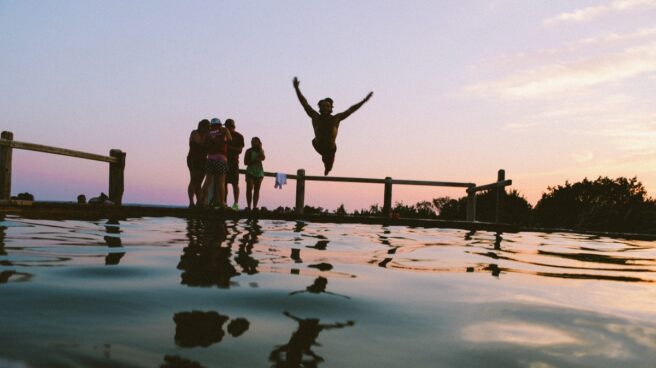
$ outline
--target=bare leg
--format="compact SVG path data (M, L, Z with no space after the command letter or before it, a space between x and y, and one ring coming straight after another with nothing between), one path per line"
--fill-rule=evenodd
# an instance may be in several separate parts
M196 188L196 186L194 182L194 171L190 170L190 181L188 187L189 207L193 207L194 205L194 196Z
M200 198L202 194L202 185L205 175L203 171L199 171L197 175L196 185L195 189L196 203L197 205L200 204Z
M190 205L191 208L194 204L194 195L196 198L196 205L200 204L200 199L202 191L201 188L204 175L203 171L199 170L191 170L190 173L190 178L191 178L188 190Z
M218 183L217 183L219 194L218 192L218 196L220 203L218 204L222 207L226 207L226 203L225 192L226 189L225 184L225 174L219 174L218 176L217 174Z
M254 184L253 203L253 208L257 208L259 199L259 194L262 181L262 178L258 178L254 180Z
M207 207L207 200L210 184L210 182L214 182L216 180L212 180L215 175L209 174L205 175L205 180L202 186L201 193L201 195L199 199L199 205L202 207Z
M234 204L237 204L240 192L240 187L239 189L238 181L237 183L233 183L232 188L233 186L233 192Z
M253 184L253 179L252 179L248 177L246 179L247 186L246 184L246 191L247 209L251 209L253 190L254 185Z

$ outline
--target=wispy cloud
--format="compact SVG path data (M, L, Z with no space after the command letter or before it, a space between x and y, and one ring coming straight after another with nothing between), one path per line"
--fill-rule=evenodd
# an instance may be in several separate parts
M643 117L643 121L626 123L615 127L611 127L602 130L597 134L610 138L621 150L629 152L638 152L644 154L656 155L656 114Z
M607 4L587 7L573 10L573 11L562 13L544 20L542 23L547 26L562 23L576 23L585 22L604 16L615 13L625 12L633 10L651 8L656 8L656 0L614 0Z
M648 44L629 48L619 52L580 60L567 63L554 63L545 65L496 81L478 83L467 87L466 91L476 94L487 96L497 96L513 98L529 98L561 93L571 90L594 86L604 83L615 82L656 71L656 42Z
M609 124L624 123L628 121L635 121L644 118L645 114L639 111L634 112L633 100L630 96L622 95L602 95L596 94L591 96L587 95L576 98L566 97L554 100L550 103L544 103L537 112L533 112L528 116L520 118L520 120L506 123L504 127L510 130L519 131L546 125L551 126L558 124L569 126L571 131L576 133L576 129L570 127L575 126L603 123Z
M572 42L568 46L568 48L576 48L585 45L602 45L630 41L656 36L656 26L651 28L643 28L633 32L623 34L615 32L596 37L591 37Z
M570 156L574 162L579 163L583 163L591 161L594 157L594 153L589 151L584 151L586 152L579 152L571 153Z

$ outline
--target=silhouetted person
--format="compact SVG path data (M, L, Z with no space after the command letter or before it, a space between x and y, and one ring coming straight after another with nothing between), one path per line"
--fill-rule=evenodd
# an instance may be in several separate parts
M327 175L332 170L334 162L336 150L336 140L340 122L348 117L370 99L374 92L371 92L361 101L343 112L333 115L333 100L330 98L323 99L318 102L319 112L311 108L306 99L302 94L299 88L300 81L294 76L293 84L298 98L305 111L312 120L315 137L311 142L316 151L322 156L322 160L325 168L324 175Z
M247 187L246 197L247 201L247 209L257 209L261 184L264 176L264 171L262 163L266 157L262 147L262 143L259 137L253 137L251 140L251 147L245 151L244 162L247 166L245 175Z
M228 171L226 175L225 190L225 201L227 204L228 188L228 184L232 184L234 202L232 208L238 211L238 200L240 192L239 185L239 157L245 145L243 135L235 130L235 123L233 119L227 119L225 122L225 126L230 132L232 139L228 142L227 149L227 155Z
M348 327L354 325L354 321L347 321L346 323L320 324L320 320L314 318L302 319L292 315L285 310L284 315L298 322L298 328L292 335L287 344L276 347L270 354L269 360L274 363L273 367L279 368L286 367L315 367L324 360L321 356L316 355L312 350L312 346L319 344L316 341L320 332L324 330Z
M210 123L210 129L205 144L207 151L207 159L205 169L205 180L202 186L201 191L200 206L204 207L209 194L211 185L213 194L212 201L221 208L227 207L225 200L225 178L228 170L227 155L227 144L232 138L228 129L224 128L218 118L213 118ZM214 193L216 189L219 193Z
M205 175L205 170L207 155L207 151L205 143L206 138L209 131L210 123L208 119L203 119L198 124L198 128L192 131L189 138L189 151L187 157L187 164L190 174L190 181L188 186L189 206L190 208L195 206L201 198L201 187L203 179ZM194 197L196 198L196 202L194 202Z

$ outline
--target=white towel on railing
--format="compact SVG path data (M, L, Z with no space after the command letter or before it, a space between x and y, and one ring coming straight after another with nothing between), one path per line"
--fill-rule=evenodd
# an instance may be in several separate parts
M286 185L287 183L287 175L284 173L276 173L276 176L274 188L282 189L282 185Z

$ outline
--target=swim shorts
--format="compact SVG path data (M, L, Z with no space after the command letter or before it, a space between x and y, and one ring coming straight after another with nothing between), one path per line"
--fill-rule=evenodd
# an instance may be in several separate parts
M239 173L239 162L237 161L228 161L227 165L228 167L228 171L226 177L226 183L229 183L234 185L238 185Z
M225 161L215 160L207 160L206 165L206 173L209 174L226 174L228 171L228 167L226 162Z

